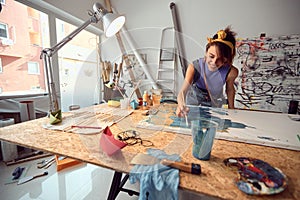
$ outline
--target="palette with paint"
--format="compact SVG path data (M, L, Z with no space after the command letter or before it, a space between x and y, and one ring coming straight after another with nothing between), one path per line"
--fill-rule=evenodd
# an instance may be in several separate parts
M238 171L239 175L235 182L238 188L242 191L248 194L255 195L268 195L277 194L285 190L288 184L287 176L279 169L261 160L253 158L243 157L231 157L233 158L228 158L224 160L224 164L229 167L236 167L237 171Z

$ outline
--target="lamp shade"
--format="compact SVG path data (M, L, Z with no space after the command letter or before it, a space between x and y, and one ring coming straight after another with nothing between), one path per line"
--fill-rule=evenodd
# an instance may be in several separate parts
M112 13L106 13L102 18L104 30L104 33L106 37L110 37L116 34L123 26L125 22L125 18L126 17L122 16Z

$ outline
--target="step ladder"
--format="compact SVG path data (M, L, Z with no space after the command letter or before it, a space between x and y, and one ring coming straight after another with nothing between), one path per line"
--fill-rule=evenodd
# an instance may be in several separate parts
M176 99L176 75L175 77L176 71L176 59L175 36L174 27L167 27L162 30L162 31L160 47L159 52L159 62L157 72L156 81L157 85L161 88L162 92L162 98L165 99Z

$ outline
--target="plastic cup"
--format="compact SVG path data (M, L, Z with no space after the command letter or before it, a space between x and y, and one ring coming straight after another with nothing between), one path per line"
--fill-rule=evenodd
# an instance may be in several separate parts
M216 122L208 120L202 119L198 120L195 120L191 122L192 133L193 139L193 144L192 153L194 157L200 160L209 160L211 156L211 153L215 136L218 126Z
M122 99L120 101L121 109L128 109L129 103L129 99L127 98Z

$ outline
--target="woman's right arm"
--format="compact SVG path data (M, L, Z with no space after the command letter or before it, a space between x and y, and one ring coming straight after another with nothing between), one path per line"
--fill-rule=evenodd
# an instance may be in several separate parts
M185 99L186 101L186 94L191 85L192 85L194 77L194 69L195 71L193 64L189 64L186 72L185 79L182 86L177 98L178 106L177 105L176 115L179 117L183 117L187 114L188 110L188 109L186 106Z

